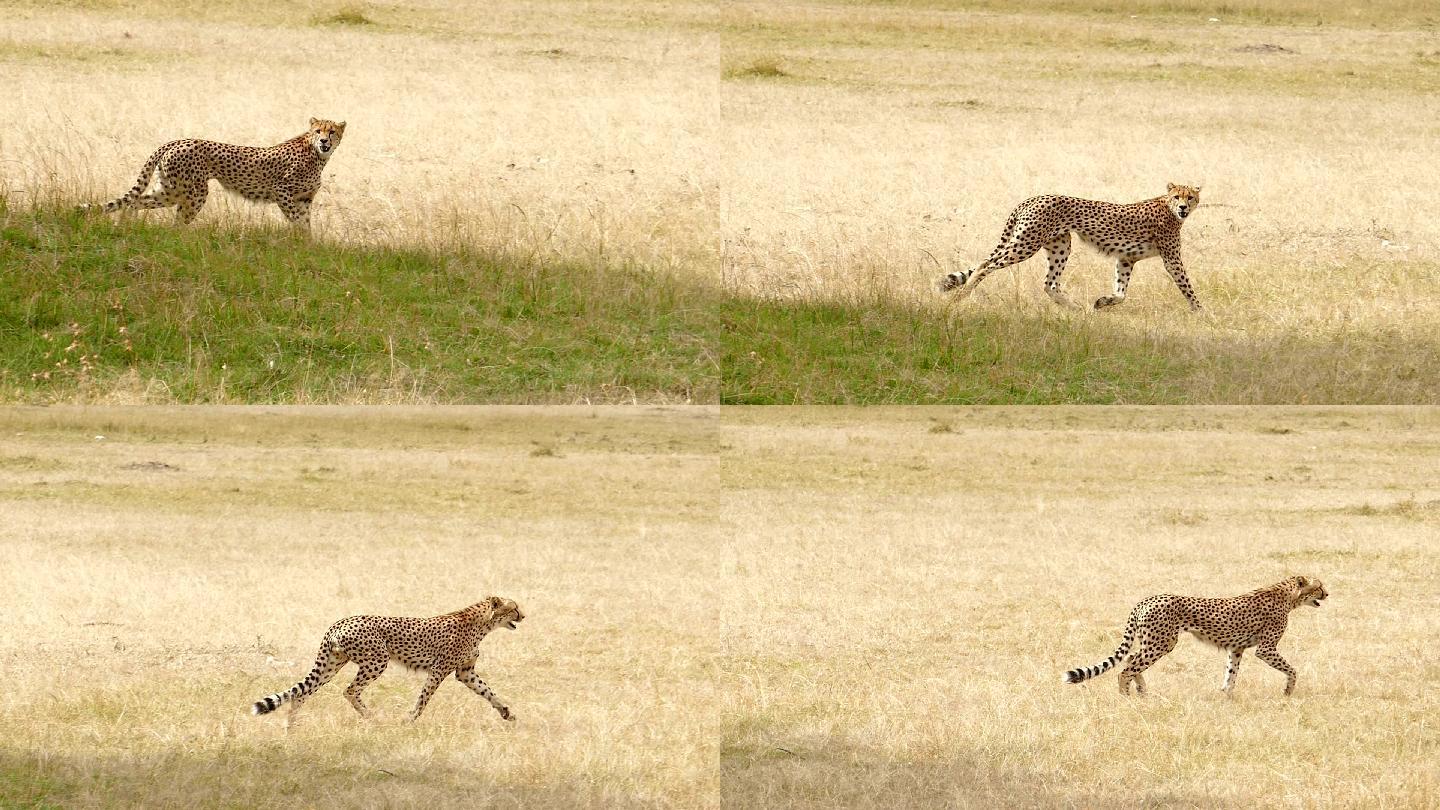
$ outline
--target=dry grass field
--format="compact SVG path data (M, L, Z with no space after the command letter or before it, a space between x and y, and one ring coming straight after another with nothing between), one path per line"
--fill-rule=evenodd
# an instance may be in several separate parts
M731 388L754 400L851 402L965 398L947 385L956 368L947 343L993 341L1013 353L995 365L1007 371L1040 345L1101 359L1131 356L1162 363L1170 392L1146 390L1137 374L1122 374L1118 397L1095 387L1070 399L1240 403L1435 402L1440 351L1440 165L1432 159L1440 125L1440 49L1434 4L1330 2L893 2L826 3L786 1L729 3L723 18L723 273L730 286L799 302L842 300L856 311L820 328L833 333L873 317L891 335L939 321L948 328L931 341L867 336L864 342L908 356L892 375L902 380L938 363L942 371L894 398L881 390L857 396L864 379L785 387L834 356L866 352L841 340L814 341L813 358L796 363L774 348L760 354L768 369L747 367L741 351ZM933 286L944 271L976 265L993 249L1011 208L1033 194L1058 193L1126 203L1163 194L1168 181L1203 185L1201 209L1184 227L1186 265L1208 313L1193 318L1157 259L1138 265L1125 306L1105 313L1061 310L1043 294L1044 256L992 275L969 300L953 306ZM1111 290L1114 263L1078 247L1064 277L1071 296L1088 304Z
M715 13L709 4L517 2L479 9L463 0L396 3L107 0L80 3L4 0L0 4L0 107L8 111L0 132L0 188L14 203L41 196L108 200L129 188L149 152L168 140L188 136L264 146L301 133L310 115L348 121L344 144L329 163L315 215L317 233L371 243L442 246L460 241L527 256L598 261L633 259L661 267L714 267L717 191L707 154L713 144L719 64L715 36L697 32ZM201 220L275 221L279 213L215 194Z
M1432 806L1440 792L1433 636L1440 508L1440 414L1400 409L725 409L337 409L16 408L0 411L0 587L6 595L0 634L0 806L162 806L1033 806ZM347 671L307 703L296 727L246 713L251 702L302 677L326 626L355 612L432 616L494 592L517 599L530 615L520 629L487 638L478 670L520 717L510 726L467 690L445 683L417 726L401 721L421 683L418 675L389 671L366 695L381 717L363 723L342 698ZM1232 700L1217 693L1224 658L1188 639L1150 672L1148 699L1120 699L1110 674L1078 688L1060 683L1063 671L1108 655L1132 603L1154 592L1232 595L1298 571L1324 579L1332 595L1323 608L1298 612L1280 649L1301 673L1295 697L1280 697L1281 676L1248 656Z
M703 806L715 802L718 722L713 706L714 612L713 547L718 489L714 410L464 409L37 409L0 410L0 673L0 807L524 807ZM483 642L477 671L517 712L513 726L460 684L444 683L416 726L403 722L424 678L394 666L365 693L379 719L363 723L342 697L353 665L307 702L295 728L286 734L283 715L252 717L249 704L302 678L329 623L352 614L431 615L463 607L493 593L517 599L529 616L516 632L498 630Z
M1440 604L1433 583L1440 568L1440 416L1433 411L1258 409L725 409L722 506L733 545L725 562L721 783L726 805L738 807L1434 807L1440 800L1440 669L1432 649ZM1295 612L1279 649L1300 673L1295 696L1282 698L1283 677L1247 653L1231 700L1218 691L1226 658L1188 637L1148 672L1149 697L1122 699L1112 672L1078 687L1061 683L1065 670L1099 661L1113 651L1131 606L1151 594L1236 595L1297 572L1320 577L1332 594L1322 607Z
M1440 363L1440 170L1432 155L1439 128L1440 53L1432 4L1414 0L1083 3L1073 0L954 2L527 1L477 9L461 0L398 3L0 0L0 193L12 208L118 195L155 145L184 135L263 145L296 133L311 114L349 122L316 208L317 233L350 244L418 247L443 252L458 244L530 262L631 263L722 289L705 307L725 312L707 343L721 358L724 402L1436 403ZM1192 318L1155 260L1139 265L1126 306L1103 314L1059 309L1042 294L1040 259L993 275L971 300L953 306L932 287L943 271L976 263L990 250L1010 209L1028 195L1050 191L1124 202L1159 195L1170 180L1204 185L1202 209L1186 224L1187 264L1208 313ZM1073 298L1088 302L1110 290L1111 265L1081 248L1066 275ZM201 224L275 222L277 213L215 195Z

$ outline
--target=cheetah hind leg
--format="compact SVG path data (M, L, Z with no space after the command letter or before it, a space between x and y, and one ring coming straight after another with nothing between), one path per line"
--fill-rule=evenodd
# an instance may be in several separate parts
M356 660L359 670L351 684L345 691L346 698L362 717L368 719L372 716L370 709L364 704L361 698L361 692L384 672L388 663L388 659L384 657L362 661Z
M176 216L178 224L187 225L192 223L208 199L208 184L183 190L177 193L178 201Z
M1222 686L1222 690L1227 697L1231 695L1234 684L1242 658L1244 650L1229 650L1229 658Z
M1068 230L1045 244L1048 262L1048 269L1044 284L1046 293L1055 302L1068 308L1078 308L1078 304L1069 298L1061 289L1060 279L1071 251L1071 236Z
M408 717L411 722L417 721L431 698L448 673L431 671L412 711Z

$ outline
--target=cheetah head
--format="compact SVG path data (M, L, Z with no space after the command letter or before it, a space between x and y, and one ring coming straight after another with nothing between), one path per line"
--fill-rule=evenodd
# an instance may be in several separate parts
M1167 185L1167 205L1175 216L1183 222L1199 205L1199 194L1201 187L1197 186L1193 187L1177 185L1172 183Z
M321 119L311 118L309 135L312 146L320 156L326 157L336 149L342 139L346 124L344 121L336 122Z
M496 626L504 626L511 630L517 629L517 624L525 618L523 612L515 601L497 596L489 597L489 603L492 609L492 616Z
M1307 603L1314 607L1320 607L1322 601L1328 597L1328 593L1321 582L1317 579L1297 575L1294 579L1296 590L1296 605Z

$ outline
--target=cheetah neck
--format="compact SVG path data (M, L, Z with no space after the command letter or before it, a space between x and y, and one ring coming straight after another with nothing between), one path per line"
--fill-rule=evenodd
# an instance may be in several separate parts
M1174 229L1178 231L1184 225L1184 220L1178 217L1168 204L1167 197L1162 196L1153 198L1149 201L1161 210L1166 218L1166 221L1173 225Z
M316 147L311 133L307 132L297 136L286 143L300 143L303 147L317 164L322 170L335 150L332 148L329 153L321 153Z

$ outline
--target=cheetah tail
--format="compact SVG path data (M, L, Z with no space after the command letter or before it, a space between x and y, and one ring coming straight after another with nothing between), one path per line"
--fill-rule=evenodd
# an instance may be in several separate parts
M309 695L330 679L338 668L343 665L344 659L337 657L327 642L319 651L315 665L305 678L285 691L267 696L253 704L252 713L256 715L268 714L287 702Z
M1066 673L1064 679L1065 683L1079 683L1098 676L1112 668L1127 656L1133 641L1137 625L1136 618L1132 615L1126 626L1123 638L1119 646L1111 656L1092 666L1082 667L1071 670Z
M166 144L155 151L143 166L134 186L123 195L103 205L102 209L107 213L113 212L121 208L130 206L149 186L152 176L170 145ZM89 210L92 206L84 205L81 210Z

